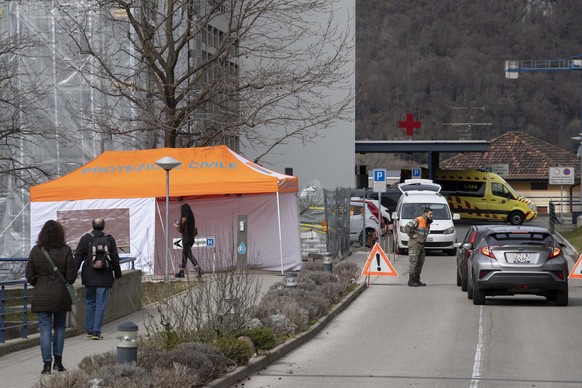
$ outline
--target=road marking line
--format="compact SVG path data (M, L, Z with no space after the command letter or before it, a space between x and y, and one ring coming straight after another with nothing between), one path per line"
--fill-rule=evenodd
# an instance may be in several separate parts
M480 306L479 329L479 333L474 362L472 377L470 388L478 388L481 375L481 365L483 352L484 340L484 335L483 312L483 306Z

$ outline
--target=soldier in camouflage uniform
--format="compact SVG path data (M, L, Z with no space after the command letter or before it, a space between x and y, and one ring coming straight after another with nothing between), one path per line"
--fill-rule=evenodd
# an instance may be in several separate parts
M414 287L425 286L427 285L420 281L420 275L425 259L425 243L428 235L433 214L431 208L425 208L423 213L424 214L408 222L405 227L406 232L409 237L408 245L409 257L409 279L408 286Z

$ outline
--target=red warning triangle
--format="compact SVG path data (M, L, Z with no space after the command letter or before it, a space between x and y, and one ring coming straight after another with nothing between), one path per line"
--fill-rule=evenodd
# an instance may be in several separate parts
M380 245L377 242L372 249L362 272L362 275L383 276L392 276L397 277L398 275L395 269L390 262Z
M582 279L582 254L581 254L578 259L570 273L569 276L570 279Z

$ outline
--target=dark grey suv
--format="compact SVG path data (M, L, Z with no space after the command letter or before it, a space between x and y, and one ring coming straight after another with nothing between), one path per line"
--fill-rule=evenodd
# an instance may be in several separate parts
M557 306L566 306L568 302L568 265L563 253L563 246L557 243L547 229L540 227L510 226L490 226L467 260L468 287L467 294L469 299L473 299L475 305L485 304L487 296L526 294L545 296L547 301L554 301Z
M462 291L467 291L468 286L467 267L467 263L468 259L472 253L474 248L479 242L488 228L492 227L494 225L471 225L469 228L462 242L453 244L458 247L456 260L457 266L456 284L461 287Z

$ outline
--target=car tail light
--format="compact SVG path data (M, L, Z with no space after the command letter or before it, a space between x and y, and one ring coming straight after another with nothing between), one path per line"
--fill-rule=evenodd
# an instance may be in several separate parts
M561 254L561 248L557 247L553 247L552 251L548 257L548 259L554 258L555 257Z
M482 254L486 256L490 257L494 259L496 259L495 255L489 247L483 247L480 249Z

